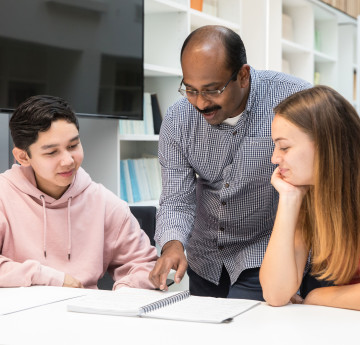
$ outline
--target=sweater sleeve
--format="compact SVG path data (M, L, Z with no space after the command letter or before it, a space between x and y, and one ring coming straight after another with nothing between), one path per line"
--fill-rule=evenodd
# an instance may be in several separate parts
M41 285L62 286L64 281L65 274L62 272L44 265L37 261L33 260L27 260L23 262L16 262L3 255L3 253L5 234L9 230L9 226L3 213L0 210L0 287L25 287L33 285Z
M44 265L42 265L38 262L34 260L27 260L22 263L15 262L1 255L0 256L0 287L25 287L33 285L39 285L62 286L64 281L64 273Z
M113 288L114 290L123 286L148 289L155 289L148 277L150 272L153 268L157 259L157 252L155 247L151 245L148 237L145 232L141 229L137 220L131 213L127 205L116 210L124 215L121 217L118 213L117 217L124 218L117 232L117 237L114 241L112 259L109 266L115 282Z

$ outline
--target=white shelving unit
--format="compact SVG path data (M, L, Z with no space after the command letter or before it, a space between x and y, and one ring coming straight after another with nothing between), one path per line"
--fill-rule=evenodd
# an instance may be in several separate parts
M180 52L183 42L191 31L203 25L214 24L227 26L240 34L247 50L248 63L258 69L269 69L281 71L285 67L282 62L286 60L290 73L313 83L316 77L320 83L334 87L359 109L360 101L356 102L355 97L360 100L360 86L355 93L354 86L360 83L359 69L360 59L357 52L360 46L360 30L357 20L317 0L204 0L204 12L200 12L190 8L190 0L145 0L144 59L144 91L157 94L162 114L180 97L177 90L182 78L180 62ZM119 136L117 124L108 120L91 128L86 119L82 119L81 126L86 128L87 151L91 151L91 157L99 157L99 159L85 159L85 165L95 180L102 181L109 188L119 195L120 176L119 159L137 158L143 155L157 155L158 136ZM283 14L292 20L291 35L283 35ZM210 14L205 12L211 4L215 4ZM156 200L141 204L158 205Z
M268 0L255 0L250 2L242 1L242 13L246 13L241 30L241 35L247 48L248 62L256 68L263 69L282 70L313 83L327 84L337 90L355 105L354 96L354 87L355 83L354 72L359 64L356 57L357 37L357 20L318 0L271 0L271 7ZM255 34L255 26L260 26ZM262 42L264 47L260 47L258 42ZM289 30L289 19L292 24ZM264 11L258 11L260 7Z

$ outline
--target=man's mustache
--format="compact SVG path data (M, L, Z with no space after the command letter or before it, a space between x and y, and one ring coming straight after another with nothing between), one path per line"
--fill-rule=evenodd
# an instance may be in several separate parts
M203 114L206 113L210 113L217 110L221 109L221 106L217 106L219 105L203 109L199 109L197 106L196 108L199 112Z

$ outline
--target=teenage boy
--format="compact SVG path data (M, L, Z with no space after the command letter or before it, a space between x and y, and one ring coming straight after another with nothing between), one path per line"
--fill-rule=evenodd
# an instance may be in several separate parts
M46 285L85 288L97 288L97 282L108 269L115 282L113 289L125 286L140 288L155 288L148 278L157 258L156 249L151 245L148 237L140 228L138 223L131 213L127 204L101 185L92 181L90 176L80 167L84 157L79 134L79 123L74 113L66 101L57 97L43 95L30 97L16 109L10 120L10 128L14 145L13 154L20 165L14 164L11 169L0 175L0 287L10 287L40 285Z

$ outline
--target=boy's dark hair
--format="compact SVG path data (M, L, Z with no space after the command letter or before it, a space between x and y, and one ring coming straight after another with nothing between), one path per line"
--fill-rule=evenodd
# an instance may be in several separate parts
M52 122L63 119L70 123L74 123L79 131L79 122L74 112L66 101L59 97L47 95L37 95L29 98L18 106L11 117L9 124L12 138L15 146L27 152L30 158L31 157L29 149L30 145L37 141L39 132L46 132L51 126Z

